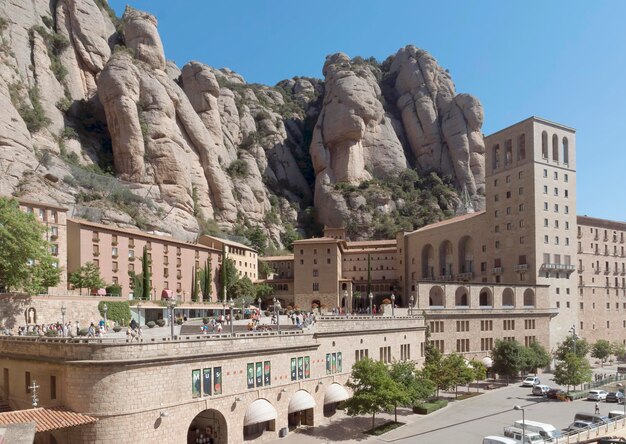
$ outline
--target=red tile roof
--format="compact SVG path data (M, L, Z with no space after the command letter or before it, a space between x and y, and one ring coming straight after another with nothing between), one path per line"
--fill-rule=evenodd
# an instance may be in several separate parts
M97 422L99 419L83 414L74 412L63 407L55 407L51 408L37 408L0 413L0 425L16 424L35 422L37 432L43 432L73 427Z

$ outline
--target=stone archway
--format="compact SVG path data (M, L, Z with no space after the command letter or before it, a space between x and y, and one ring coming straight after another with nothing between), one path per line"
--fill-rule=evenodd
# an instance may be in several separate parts
M222 413L214 409L207 409L197 414L191 422L187 434L187 444L197 444L199 438L204 438L208 437L212 438L213 444L226 444L228 441L228 433L226 420Z

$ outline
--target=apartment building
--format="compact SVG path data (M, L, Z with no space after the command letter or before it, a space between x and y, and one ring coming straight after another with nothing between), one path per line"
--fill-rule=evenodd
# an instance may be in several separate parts
M255 283L258 279L258 253L251 247L231 240L207 235L201 235L198 240L198 244L203 245L222 252L233 261L240 277L247 277Z
M210 255L213 270L212 275L216 276L222 254L222 250L205 245L185 242L169 237L152 235L138 230L125 229L76 219L67 219L68 240L69 238L67 261L68 273L72 273L88 262L92 262L99 267L101 276L107 284L120 284L124 296L132 292L132 273L140 274L142 270L142 258L144 246L146 248L150 267L152 295L150 300L159 300L163 297L177 296L181 301L191 301L192 278L195 271L204 267ZM213 281L212 286L212 296L215 301L216 289Z

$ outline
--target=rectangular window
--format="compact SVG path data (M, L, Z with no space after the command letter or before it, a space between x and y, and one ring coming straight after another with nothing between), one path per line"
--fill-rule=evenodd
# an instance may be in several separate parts
M547 185L544 185L543 190L543 194L548 194L548 189Z
M52 400L56 400L57 395L56 384L56 376L50 376L50 399Z
M27 371L26 373L25 371L25 385L26 393L30 394L31 392L30 385L31 387L31 373Z
M319 272L318 269L313 269L313 277L317 277L319 276Z
M319 291L319 283L315 282L312 285L313 291Z

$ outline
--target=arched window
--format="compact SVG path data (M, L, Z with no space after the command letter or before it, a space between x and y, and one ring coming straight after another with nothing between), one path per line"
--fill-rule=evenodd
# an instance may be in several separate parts
M526 156L525 143L525 134L521 134L518 138L518 155L517 157L518 161L524 160Z
M492 293L490 289L486 287L485 287L480 291L479 296L479 305L482 307L492 307L493 305L492 297Z
M435 263L434 254L434 250L432 245L428 244L423 247L422 254L422 278L427 279L434 279L435 274L434 267Z
M562 142L563 157L563 161L567 166L569 163L569 154L568 139L565 137L563 137Z
M512 289L510 288L505 288L502 294L502 306L505 307L512 307L515 305L514 302L514 294Z
M435 287L432 287L429 293L429 306L440 307L441 307L445 306L443 289L442 288L438 286L433 286Z
M513 155L513 150L512 145L513 147L512 140L508 138L505 142L505 165L509 165L512 163Z
M466 287L458 287L455 293L455 306L467 307L469 305L468 302L468 291Z
M559 151L558 136L554 133L552 140L552 160L558 162L559 160Z
M496 144L493 148L493 169L497 169L499 167L500 161L500 149L499 144Z
M542 158L547 159L548 157L548 138L547 133L548 132L544 131L542 133Z
M439 255L440 275L445 276L452 276L453 272L452 266L453 264L453 249L452 244L449 240L445 240L440 244L439 251Z
M526 289L523 295L523 300L524 306L528 307L529 306L535 306L535 294L533 290L529 288L527 289Z

